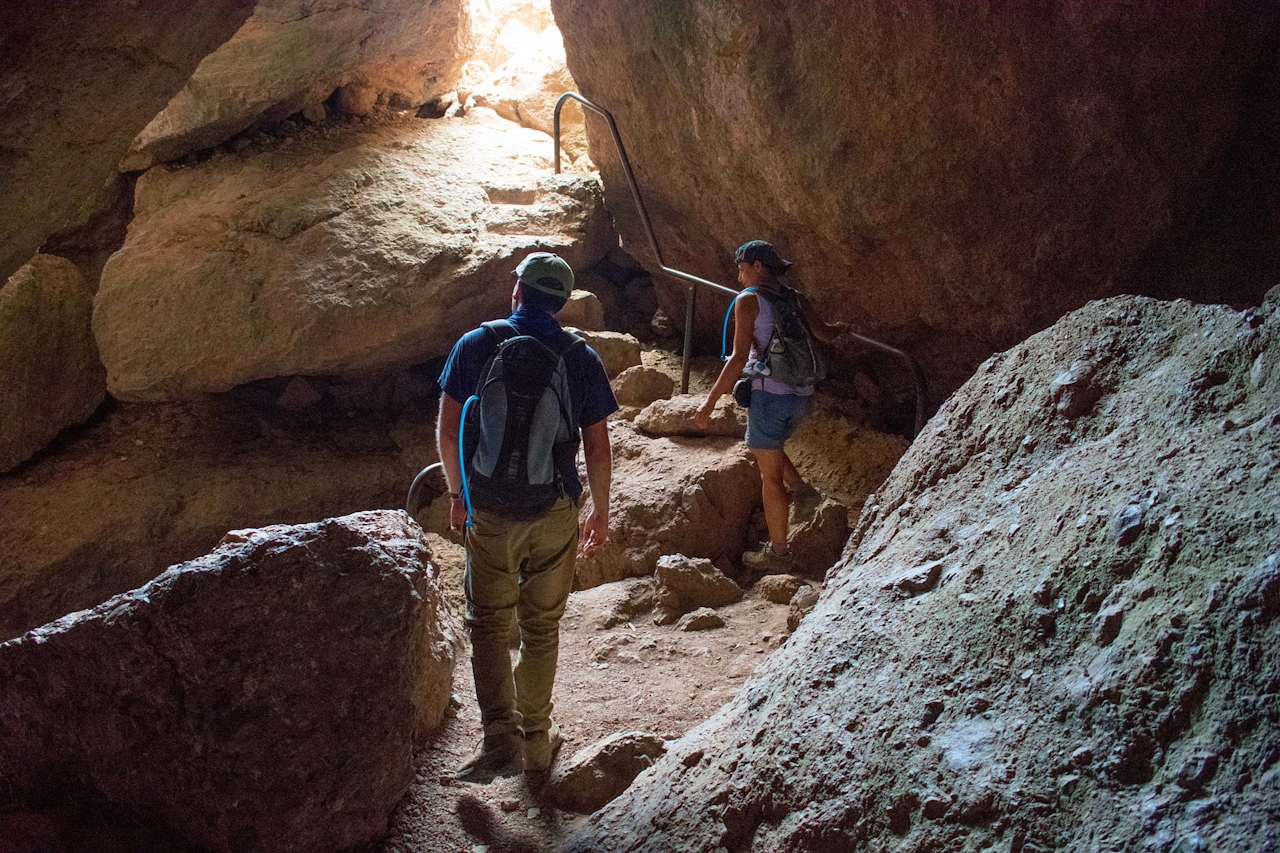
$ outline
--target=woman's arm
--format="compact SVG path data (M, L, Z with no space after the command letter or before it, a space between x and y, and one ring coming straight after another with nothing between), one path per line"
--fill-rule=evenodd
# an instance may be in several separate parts
M732 354L726 362L703 404L694 417L694 425L703 430L708 428L715 405L721 396L731 390L735 381L741 376L749 355L754 335L754 324L759 312L758 297L753 293L738 296L734 308L734 337Z
M820 317L806 296L797 292L798 300L803 318L815 337L824 342L832 341L841 334L847 333L850 329L850 323L843 321L838 321L834 323L827 323Z

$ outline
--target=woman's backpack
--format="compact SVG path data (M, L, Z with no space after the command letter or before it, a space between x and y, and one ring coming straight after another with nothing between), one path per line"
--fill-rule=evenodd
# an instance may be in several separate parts
M758 298L767 299L773 314L773 329L764 350L754 365L755 372L789 386L800 388L812 385L826 377L826 362L802 316L799 304L799 294L793 288L783 285L778 290L764 294L754 287L745 289L738 295L754 292ZM722 360L727 359L728 325L733 303L726 314L722 337Z

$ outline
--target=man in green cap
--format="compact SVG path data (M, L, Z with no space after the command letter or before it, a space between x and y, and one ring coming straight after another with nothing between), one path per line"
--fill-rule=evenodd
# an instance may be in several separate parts
M522 769L533 774L547 771L563 738L552 717L552 690L558 655L558 628L573 581L577 551L594 552L607 541L611 464L607 417L619 408L600 359L580 338L562 329L555 318L573 290L574 276L569 265L555 254L535 251L517 265L511 315L506 321L489 322L463 336L455 346L439 379L442 392L438 422L438 448L449 486L451 530L464 530L466 617L472 644L472 666L483 731L482 747L456 773L461 780L484 781ZM576 464L579 439L583 449L592 507L579 527L578 505L583 491ZM519 624L521 649L513 671L509 652L513 623Z

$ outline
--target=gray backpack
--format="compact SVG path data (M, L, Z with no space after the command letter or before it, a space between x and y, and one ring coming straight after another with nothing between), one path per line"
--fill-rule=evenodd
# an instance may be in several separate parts
M767 298L773 310L773 329L761 360L762 374L789 386L802 387L811 385L826 378L826 364L801 313L797 293L793 288L782 286L780 292L766 296L757 290L757 298Z
M570 400L565 355L584 340L564 330L549 344L529 335L519 335L508 321L494 321L482 326L497 339L496 349L485 365L475 394L464 404L461 449L469 506L482 508L512 519L527 520L544 515L565 492L561 472L576 459L580 436Z

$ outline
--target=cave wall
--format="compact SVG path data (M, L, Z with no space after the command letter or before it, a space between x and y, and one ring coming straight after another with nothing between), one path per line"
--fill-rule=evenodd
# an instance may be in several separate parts
M1240 190L1266 171L1226 168L1243 112L1270 96L1254 78L1278 15L1273 4L948 3L730 2L714 4L652 0L622 4L553 0L553 10L564 36L570 69L583 94L614 112L669 265L730 284L733 280L732 248L749 238L765 238L796 262L795 275L828 317L851 321L855 330L904 347L924 363L939 399L958 385L986 355L1021 340L1087 300L1127 290L1258 302L1271 280L1265 269L1227 278L1184 276L1175 288L1159 240L1184 243L1209 204ZM609 204L628 248L648 264L654 263L605 125L592 121L592 159L602 167ZM703 334L717 333L723 297L702 298L699 320ZM683 317L683 285L662 286L667 311ZM1265 229L1255 216L1240 224Z
M202 58L231 37L254 11L255 0L203 0L199 3L163 2L112 4L109 14L91 0L14 0L0 10L0 126L4 129L0 150L0 183L6 201L0 209L0 283L28 261L50 235L75 227L92 214L132 139L185 84Z

